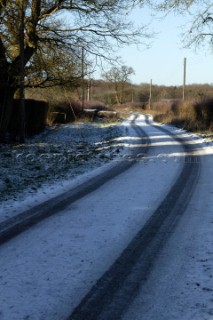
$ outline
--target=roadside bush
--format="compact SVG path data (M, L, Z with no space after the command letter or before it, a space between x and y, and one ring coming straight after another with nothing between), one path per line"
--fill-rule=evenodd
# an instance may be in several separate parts
M37 134L43 131L46 125L46 121L48 110L48 105L46 101L30 99L26 99L25 102L25 131L27 136L31 136L35 134ZM9 132L13 137L19 136L20 132L20 113L21 115L20 100L16 99L13 104L13 110L11 120L9 126Z
M74 121L78 117L82 110L81 101L63 98L55 101L51 101L50 104L48 115L48 122L49 124L56 123L66 123Z
M196 115L196 119L200 124L200 126L203 130L208 129L206 130L213 129L213 99L205 99L200 102L195 104L194 107L194 108Z
M165 100L160 101L151 103L151 110L156 112L157 113L163 114L172 112L176 113L180 102L179 100Z
M113 110L108 107L102 102L95 100L91 100L89 101L85 101L85 109L95 109L99 111L102 111L107 110L105 111L109 110L107 111Z
M198 102L192 101L194 100L181 102L177 104L173 105L169 111L165 107L165 112L158 113L154 115L155 121L166 123L170 123L183 128L187 130L194 131L211 131L213 128L213 99L206 99Z
M155 102L151 104L151 110L149 111L153 116L155 121L165 123L171 123L173 119L175 114L178 112L177 110L179 103L179 101L173 101L168 100L170 101L163 101Z
M82 102L79 100L75 100L67 97L65 100L65 98L60 101L52 102L51 103L48 115L48 122L51 123L67 123L72 122L78 119L83 119L84 121L88 120L89 122L91 119L91 113L86 111L87 110L91 110L93 109L99 111L107 110L111 110L103 103L99 101L86 101L84 102L84 106L82 106Z
M145 103L141 102L128 102L130 103L119 104L121 105L116 104L113 106L113 110L119 112L124 111L129 112L133 111L134 112L141 112L145 109L144 108Z
M46 125L46 121L48 112L48 105L46 101L29 99L30 100L26 100L26 131L27 135L32 135L37 134L43 131Z

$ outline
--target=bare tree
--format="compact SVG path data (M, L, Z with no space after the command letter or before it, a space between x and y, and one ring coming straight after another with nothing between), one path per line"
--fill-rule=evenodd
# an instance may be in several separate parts
M153 0L151 3L159 13L159 9L165 12L174 11L181 14L185 14L188 19L187 28L184 34L184 42L186 46L191 46L193 45L198 46L202 43L206 43L210 45L211 50L213 45L213 5L212 0L159 0L156 5Z
M129 80L130 75L134 74L134 71L132 67L129 67L124 65L120 67L113 67L108 71L103 74L103 77L113 85L115 92L116 103L117 102L119 104L123 102L123 95L124 89Z
M110 58L113 48L126 43L132 43L140 41L142 35L146 36L143 28L135 30L132 23L127 20L127 14L136 1L120 0L55 0L51 1L47 0L0 0L0 7L0 89L0 139L7 131L12 109L12 105L14 94L20 84L21 63L20 40L21 35L20 28L21 21L19 13L22 5L24 17L24 39L23 62L26 74L25 79L27 86L36 85L43 86L45 82L50 84L58 83L63 79L66 72L67 79L76 77L76 67L78 60L80 51L80 47L84 47L87 51L100 57ZM65 69L59 62L66 60ZM65 70L69 69L69 73Z

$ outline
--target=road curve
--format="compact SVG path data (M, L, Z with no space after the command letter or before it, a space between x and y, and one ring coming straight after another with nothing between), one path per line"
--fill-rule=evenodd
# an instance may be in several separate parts
M103 172L99 175L88 180L75 188L68 191L58 196L53 199L48 200L34 207L19 214L14 217L8 219L0 224L0 245L11 239L21 233L25 231L37 223L63 210L68 206L77 200L96 190L102 185L111 179L129 169L135 163L136 159L135 155L140 154L145 155L148 151L150 143L148 137L141 127L136 125L137 114L136 114L131 122L131 125L138 137L141 137L141 141L137 142L143 146L136 147L131 156L131 162L128 157L120 160L116 162L114 166Z
M173 137L177 142L182 144L185 152L184 165L177 179L174 183L171 189L142 229L137 234L127 247L106 273L100 278L90 291L67 319L68 320L116 320L121 319L127 307L136 295L139 288L146 281L156 256L169 236L184 211L192 195L198 179L201 165L197 156L193 145L189 143L185 137L175 136L169 131L163 127L151 124L153 127ZM147 123L149 119L147 115Z

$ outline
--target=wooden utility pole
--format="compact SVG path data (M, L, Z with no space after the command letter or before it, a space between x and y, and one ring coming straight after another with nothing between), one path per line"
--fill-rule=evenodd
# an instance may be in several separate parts
M84 48L82 45L82 112L84 109L85 96L84 83Z
M152 78L150 81L150 87L149 100L149 109L151 109L151 105L152 93Z
M186 78L186 58L184 58L183 74L183 92L182 99L184 102L185 96L185 92Z
M87 85L87 101L90 101L91 95L90 88L91 90L91 83L90 72L89 65L87 65L87 78L88 76Z

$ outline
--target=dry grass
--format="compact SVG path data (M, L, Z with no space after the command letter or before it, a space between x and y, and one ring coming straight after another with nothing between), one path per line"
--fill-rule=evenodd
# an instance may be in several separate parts
M162 106L155 111L154 117L155 121L158 121L164 123L170 123L183 128L190 131L203 132L213 132L213 99L203 99L205 100L196 101L190 100L182 102L176 102L169 106Z

